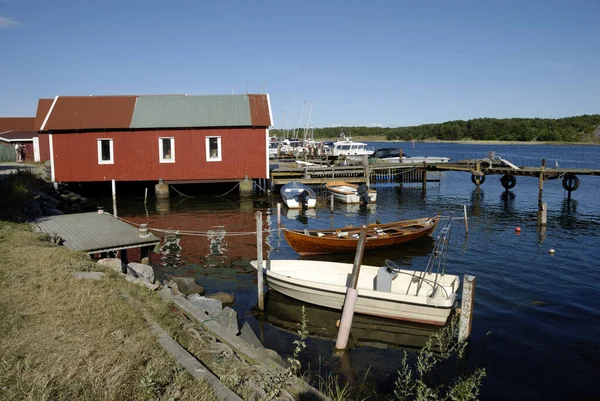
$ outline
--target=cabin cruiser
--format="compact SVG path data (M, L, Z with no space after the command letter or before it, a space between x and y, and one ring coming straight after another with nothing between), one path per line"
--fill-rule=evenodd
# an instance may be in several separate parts
M345 138L337 141L333 143L333 147L329 151L329 156L336 158L343 156L347 159L352 160L362 160L365 156L370 157L374 151L367 149L366 143L352 141L351 138Z

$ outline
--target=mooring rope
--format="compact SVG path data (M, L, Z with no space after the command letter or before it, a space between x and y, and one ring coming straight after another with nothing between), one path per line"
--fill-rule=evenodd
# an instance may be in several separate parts
M195 198L192 196L186 195L179 191L172 185L171 184L171 188L176 191L176 192L182 196L189 198Z

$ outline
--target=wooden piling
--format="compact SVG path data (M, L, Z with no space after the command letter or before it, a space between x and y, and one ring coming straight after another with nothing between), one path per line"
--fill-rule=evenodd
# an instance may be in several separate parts
M542 207L540 211L539 212L539 223L541 226L545 226L547 223L547 203L542 203Z
M422 191L424 192L426 191L427 175L427 170L422 170Z
M364 252L364 247L366 240L367 226L362 225L354 261L352 273L349 285L347 290L335 347L335 348L339 350L347 349L348 339L350 334L356 301L358 294L357 285Z
M334 210L334 205L335 199L333 194L330 194L330 210L333 214Z
M262 257L263 253L262 228L262 213L259 211L256 212L257 248L257 268L258 306L259 310L264 310L264 295L263 272L263 261Z
M147 200L148 188L145 188L144 204L145 205L147 204Z
M459 322L459 329L458 340L459 342L466 341L469 337L471 332L473 313L476 282L476 277L471 275L464 275L463 280L461 310Z
M468 233L468 223L467 210L466 205L463 205L464 211L465 228L465 232Z
M542 210L543 196L544 173L545 170L546 160L547 159L542 159L542 163L539 174L539 187L538 206L538 210L541 211Z

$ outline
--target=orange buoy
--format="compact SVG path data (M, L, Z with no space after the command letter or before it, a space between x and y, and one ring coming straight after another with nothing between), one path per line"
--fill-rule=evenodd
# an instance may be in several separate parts
M516 227L515 230L518 235L521 231L521 228L520 227Z

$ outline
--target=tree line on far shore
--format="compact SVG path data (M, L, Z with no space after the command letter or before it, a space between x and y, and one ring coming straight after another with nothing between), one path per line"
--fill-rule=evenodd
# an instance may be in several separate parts
M534 118L510 118L506 119L482 118L450 121L442 123L403 127L386 128L382 127L361 127L363 126L314 128L314 139L340 137L342 131L346 137L358 138L363 136L374 137L384 137L388 140L406 141L411 140L478 140L521 141L525 142L536 141L590 142L600 140L600 114L594 114L554 119ZM279 130L273 129L270 134L280 137L293 138L293 130ZM296 137L303 139L305 129L299 127L296 131Z

